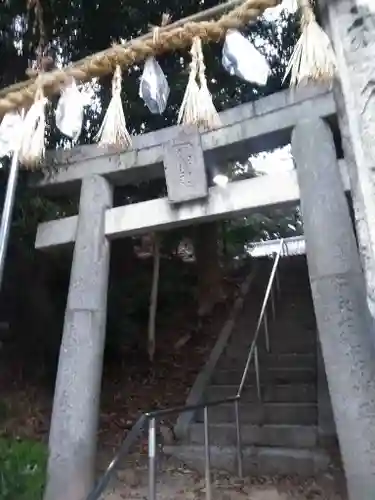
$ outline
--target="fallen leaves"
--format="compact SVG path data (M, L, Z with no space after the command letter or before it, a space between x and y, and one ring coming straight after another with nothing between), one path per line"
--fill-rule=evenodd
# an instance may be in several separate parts
M211 480L212 497L216 500L347 500L347 496L339 491L337 481L327 473L313 478L302 478L295 476L277 476L245 477L241 479L224 472L212 471ZM191 470L172 457L159 456L158 460L157 491L159 500L187 500L204 500L206 492L206 486L205 479L196 472ZM138 482L136 486L130 486L127 477L128 471L124 476L124 481L119 481L103 500L117 500L124 498L131 500L147 498L148 479L147 458L145 457L140 464L135 460L128 462L133 465L127 465L127 470L131 467L136 474ZM331 477L328 484L326 480L327 476Z

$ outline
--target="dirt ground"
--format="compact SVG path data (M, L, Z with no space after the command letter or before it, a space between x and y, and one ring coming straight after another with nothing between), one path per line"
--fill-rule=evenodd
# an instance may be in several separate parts
M283 477L250 477L239 479L222 472L213 471L211 476L212 500L346 500L345 482L340 469L333 468L319 477L303 479L291 476ZM187 468L180 462L172 458L161 456L158 463L157 486L158 500L180 500L184 499L193 500L202 500L206 498L206 487L204 478L194 471ZM131 456L124 464L102 498L104 500L139 500L148 498L148 474L147 457Z

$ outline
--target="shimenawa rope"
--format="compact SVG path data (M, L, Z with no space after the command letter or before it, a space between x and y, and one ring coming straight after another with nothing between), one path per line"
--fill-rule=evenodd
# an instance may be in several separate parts
M57 94L71 76L78 81L84 82L96 77L101 77L113 72L117 64L124 68L128 67L151 56L188 47L192 44L193 38L198 37L203 41L217 41L224 38L228 29L237 29L261 15L266 9L274 7L280 4L282 0L247 0L229 13L224 15L218 20L195 22L188 22L182 26L175 28L160 30L157 40L153 37L141 41L136 39L129 42L125 45L115 45L102 53L94 54L91 58L85 59L81 66L78 62L75 66L66 67L62 70L57 70L44 74L42 80L38 82L38 87L42 84L44 95L48 97ZM0 99L0 117L10 111L30 106L33 101L37 87L35 81L14 92L10 92Z

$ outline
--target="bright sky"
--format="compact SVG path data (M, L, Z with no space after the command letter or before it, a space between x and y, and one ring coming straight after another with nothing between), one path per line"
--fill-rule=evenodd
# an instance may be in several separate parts
M296 0L283 0L283 2L279 6L265 10L264 17L268 20L273 20L277 19L280 14L281 10L285 9L289 11L290 12L295 12L297 8L297 5Z
M270 153L265 152L258 155L250 157L250 160L253 166L256 171L264 173L271 174L278 172L283 172L293 170L294 166L293 160L291 154L291 145L286 146L278 149Z
M360 6L367 7L370 11L375 13L375 4L374 0L357 0L357 4Z

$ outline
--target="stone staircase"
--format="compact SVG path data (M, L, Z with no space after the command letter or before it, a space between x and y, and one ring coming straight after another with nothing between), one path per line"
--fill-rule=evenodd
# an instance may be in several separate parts
M244 474L288 474L313 475L327 468L329 464L328 454L318 447L317 408L317 334L305 257L294 257L281 260L280 268L281 293L277 303L276 320L269 319L271 353L266 352L263 331L259 343L259 354L262 402L258 402L255 380L254 364L250 369L240 407L240 413ZM269 265L262 263L260 271L246 298L243 310L235 325L235 329L225 350L219 361L205 394L205 400L222 399L236 394L252 339L270 271ZM209 428L211 459L211 467L236 473L236 436L235 417L233 403L209 409ZM198 412L184 440L174 445L165 448L165 452L174 456L197 470L204 471L204 435L203 412Z

